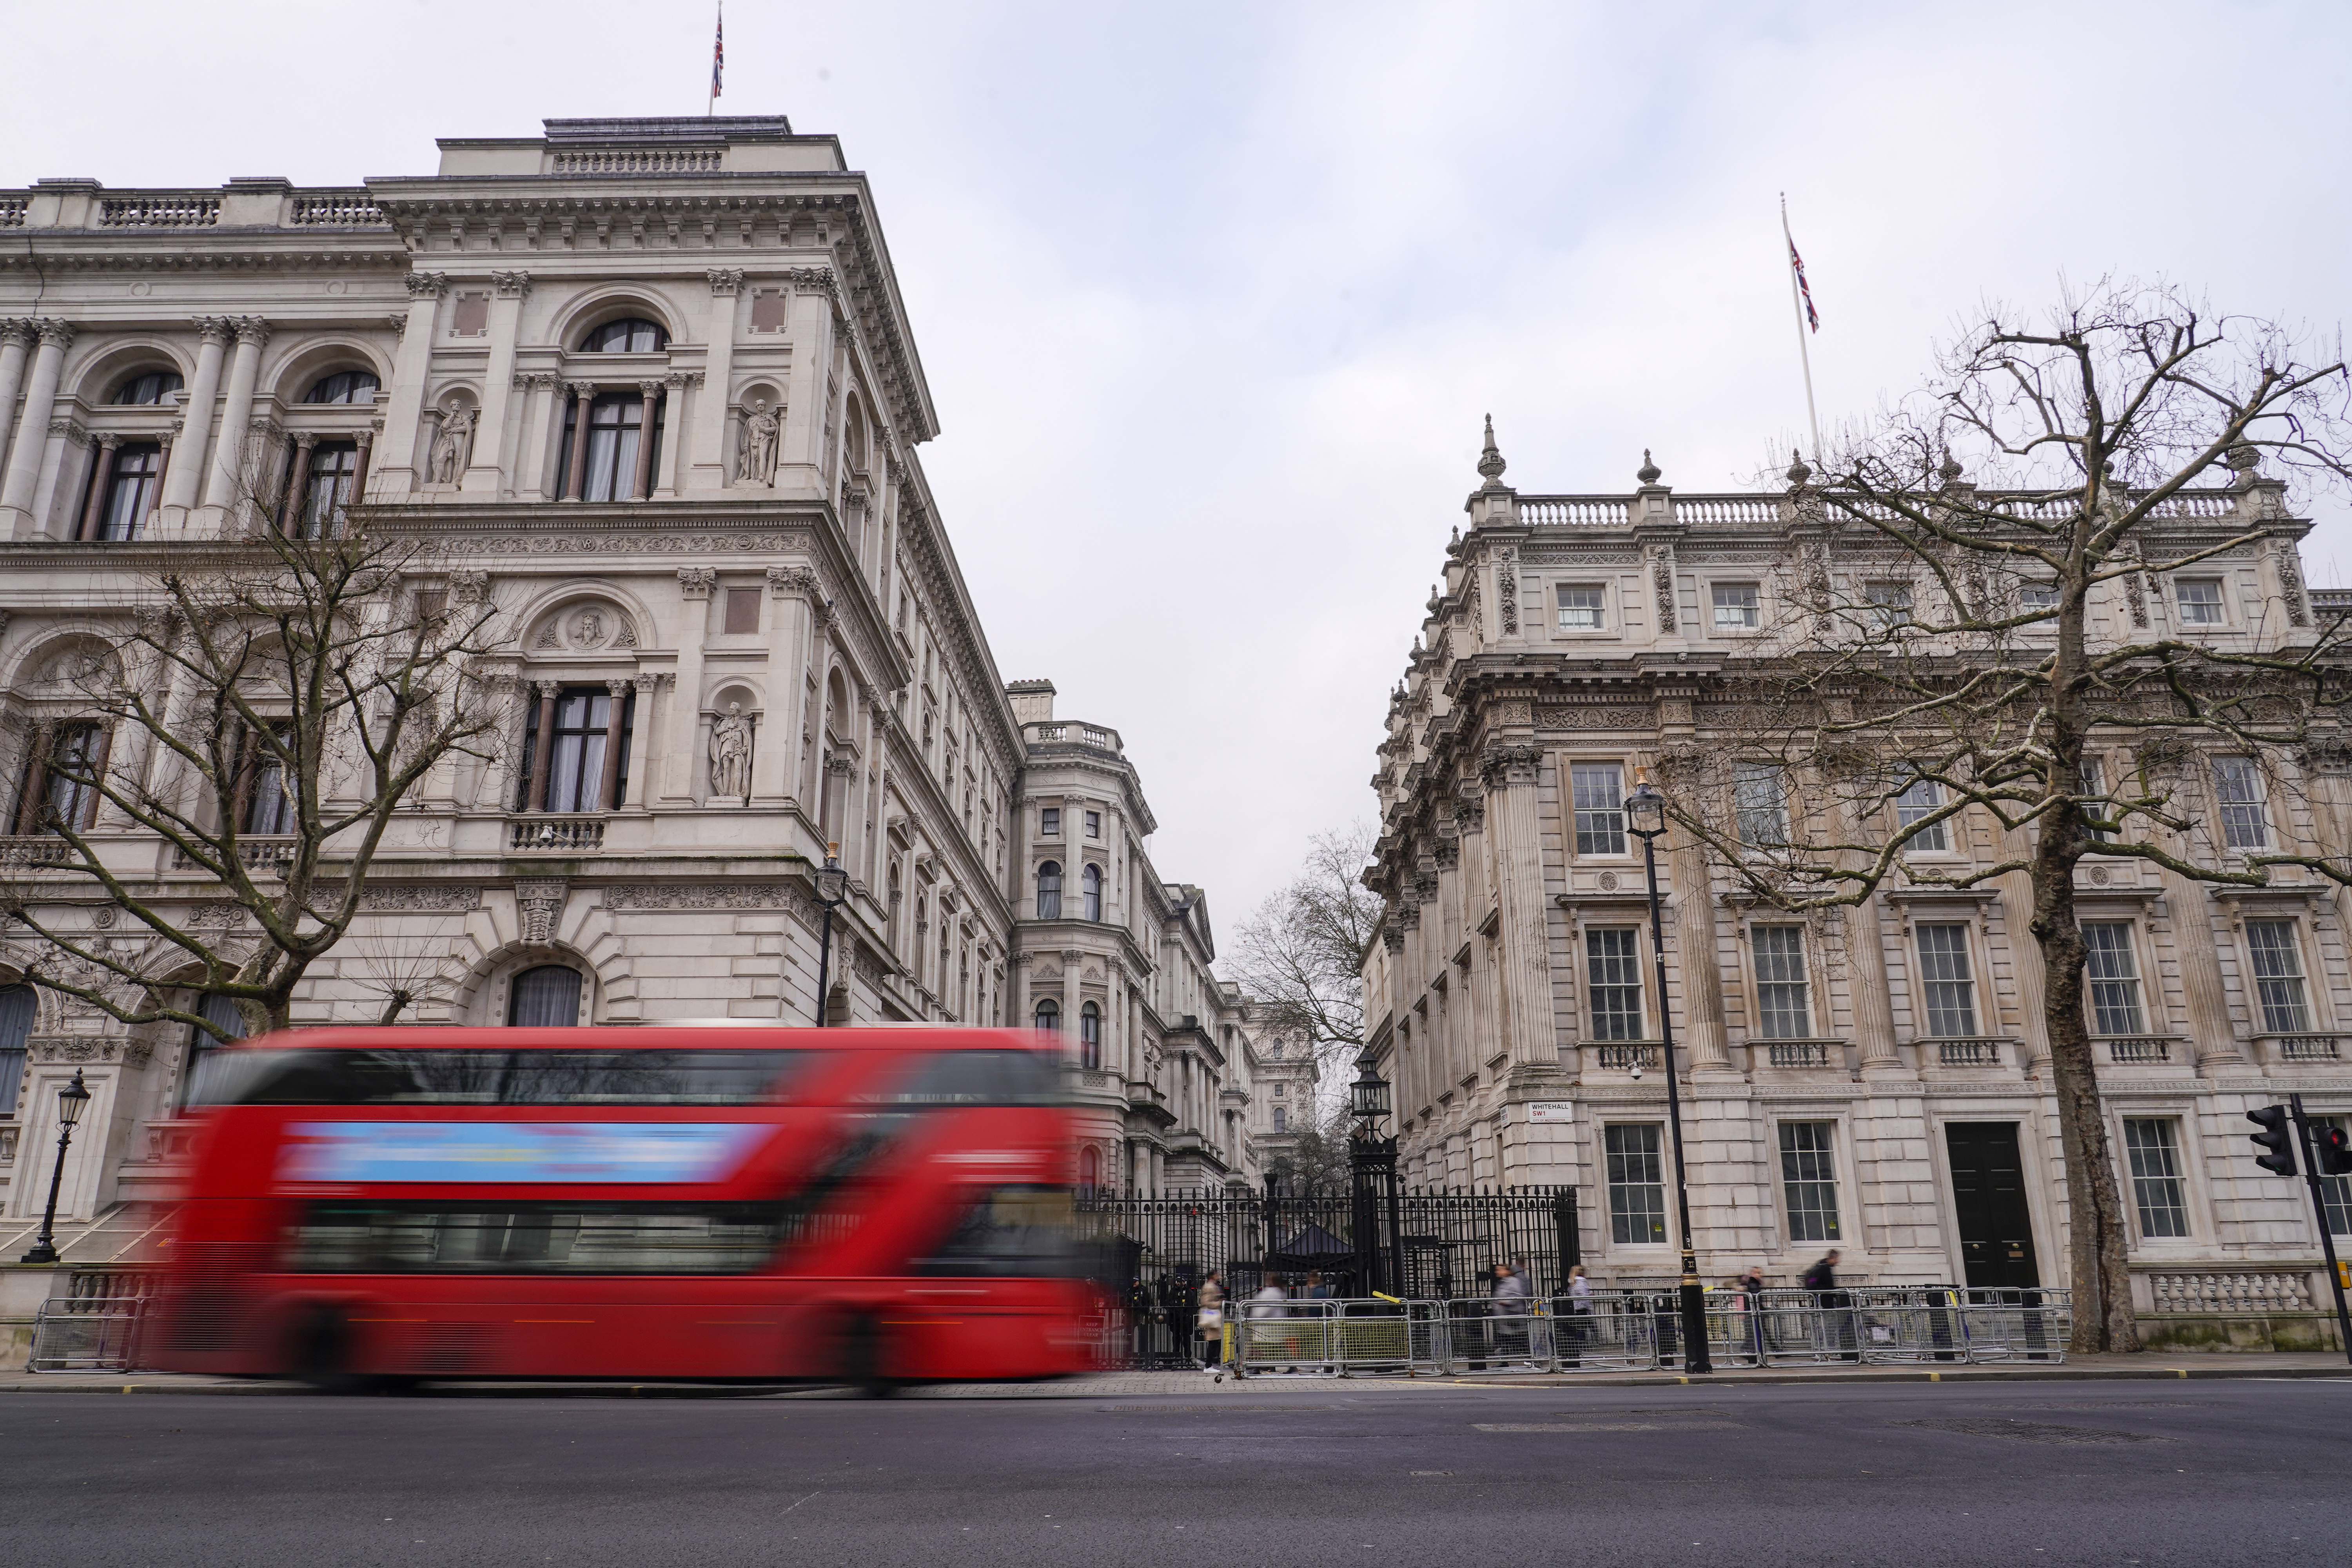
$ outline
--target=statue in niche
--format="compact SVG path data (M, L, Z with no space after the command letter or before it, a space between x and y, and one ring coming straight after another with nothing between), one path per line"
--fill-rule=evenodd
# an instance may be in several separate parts
M710 790L715 797L746 798L749 793L749 764L751 746L752 722L742 714L740 702L730 702L726 715L714 720L709 744Z
M435 443L431 458L431 480L437 483L456 483L468 464L477 415L454 401L447 405L441 431Z
M777 460L780 419L764 396L754 397L746 414L739 441L737 480L752 485L772 485Z

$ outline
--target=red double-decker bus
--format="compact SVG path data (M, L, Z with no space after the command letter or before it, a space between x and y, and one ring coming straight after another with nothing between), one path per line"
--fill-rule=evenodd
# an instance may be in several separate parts
M1036 1378L1086 1368L1090 1297L1070 1227L1069 1131L1057 1058L1023 1035L987 1031L647 1027L631 1030L323 1028L259 1037L215 1058L202 1097L208 1104L148 1344L159 1365L198 1373L297 1377L340 1389L457 1378L820 1379L884 1390L910 1381Z

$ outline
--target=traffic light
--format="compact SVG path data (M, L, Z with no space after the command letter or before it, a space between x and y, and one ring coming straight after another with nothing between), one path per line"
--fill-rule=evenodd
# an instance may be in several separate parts
M2269 1152L2256 1157L2258 1165L2281 1176L2293 1177L2297 1174L2297 1165L2294 1152L2294 1135L2288 1129L2289 1110L2286 1106L2273 1106L2246 1111L2247 1119L2264 1130L2251 1136L2252 1141Z
M2352 1139L2342 1127L2319 1126L2313 1129L2315 1160L2320 1174L2332 1176L2352 1173Z

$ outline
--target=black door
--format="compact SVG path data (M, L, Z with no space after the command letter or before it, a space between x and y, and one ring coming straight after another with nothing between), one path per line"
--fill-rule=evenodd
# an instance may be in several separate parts
M1946 1124L1958 1225L1961 1241L1966 1286L2028 1288L2040 1284L2019 1150L2017 1122L1959 1123Z

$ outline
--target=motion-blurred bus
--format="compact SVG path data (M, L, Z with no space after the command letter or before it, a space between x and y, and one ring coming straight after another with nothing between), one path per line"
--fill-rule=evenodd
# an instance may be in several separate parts
M331 1389L387 1388L430 1378L820 1379L882 1390L918 1381L1041 1378L1091 1364L1090 1294L1071 1228L1069 1126L1056 1056L1024 1035L984 1031L646 1027L628 1030L324 1028L264 1037L216 1056L199 1097L208 1106L147 1347L153 1364L189 1372L301 1378Z

